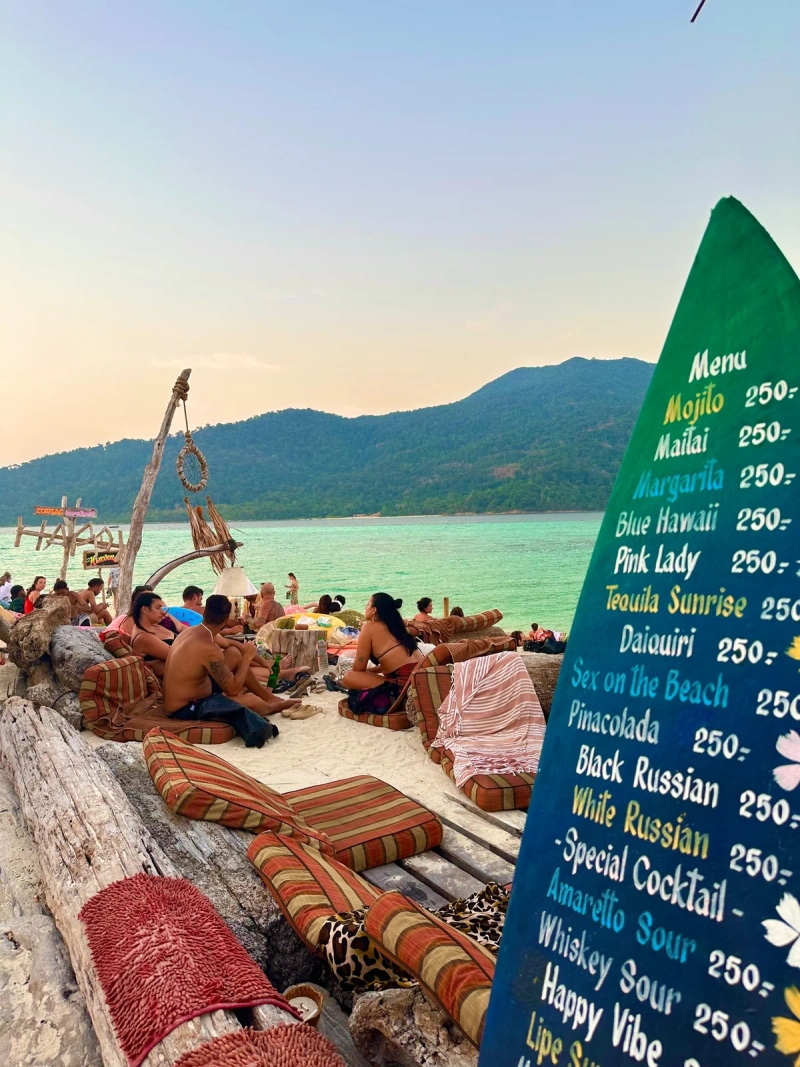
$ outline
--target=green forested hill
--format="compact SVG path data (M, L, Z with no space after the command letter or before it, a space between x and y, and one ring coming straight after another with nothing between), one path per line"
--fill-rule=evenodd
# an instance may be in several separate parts
M574 358L560 365L519 369L509 372L455 404L351 419L312 410L290 409L200 430L193 436L209 462L211 476L207 490L225 516L242 520L337 516L365 513L401 514L603 509L654 368L652 364L632 359L599 361ZM152 445L142 440L123 440L113 444L52 455L0 470L0 524L11 525L19 514L29 521L35 504L58 504L63 493L98 509L103 521L127 521ZM183 518L183 492L173 466L184 438L175 434L168 443L148 518L154 521Z

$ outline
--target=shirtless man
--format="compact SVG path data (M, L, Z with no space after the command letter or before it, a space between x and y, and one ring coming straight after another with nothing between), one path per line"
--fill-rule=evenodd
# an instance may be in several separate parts
M257 616L255 620L255 625L259 627L283 617L285 613L283 607L275 599L275 588L272 582L266 582L262 584L260 591L260 602L257 609Z
M88 626L92 624L89 617L90 607L83 594L69 590L66 580L57 580L53 586L52 595L68 599L70 603L70 618L73 625L81 625Z
M241 648L220 648L215 640L226 624L231 608L230 601L225 596L213 595L206 602L202 624L186 629L176 638L167 656L162 687L166 714L180 719L221 720L229 723L243 738L247 747L260 747L279 731L264 718L269 714L296 706L300 700L283 700L270 694L254 677L251 666L256 650L252 643Z
M105 625L109 625L112 621L112 616L104 600L104 583L102 578L98 577L91 579L88 583L88 587L79 594L90 606L88 610L90 614L94 616L96 621ZM103 598L100 604L97 603L96 597Z

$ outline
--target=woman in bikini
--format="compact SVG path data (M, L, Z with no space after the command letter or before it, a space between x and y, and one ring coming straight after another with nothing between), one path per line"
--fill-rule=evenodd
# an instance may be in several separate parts
M36 603L43 594L48 580L43 576L36 576L31 586L27 591L24 607L24 614L28 614L33 611Z
M143 592L136 598L132 611L133 626L131 646L136 654L142 656L159 679L163 678L165 661L176 635L161 624L161 620L166 609L166 605L160 596L153 592Z
M365 610L366 619L359 636L353 669L345 674L341 680L343 686L349 691L348 706L355 712L385 713L395 701L402 687L422 657L417 640L408 633L399 612L402 602L385 593L375 593L370 599ZM370 660L374 660L377 665L369 666Z
M432 617L433 605L431 598L427 597L422 597L417 603L418 613L414 617L412 622L419 623L424 623L428 621L429 617Z

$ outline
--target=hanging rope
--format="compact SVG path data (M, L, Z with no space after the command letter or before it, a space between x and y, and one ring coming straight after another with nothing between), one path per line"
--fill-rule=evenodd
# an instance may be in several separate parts
M186 428L185 433L185 444L179 453L176 462L176 469L179 479L186 490L190 492L199 492L207 485L209 474L208 464L202 453L194 443L189 428L185 397L182 400ZM193 456L199 468L200 480L195 482L191 481L186 471L186 462Z

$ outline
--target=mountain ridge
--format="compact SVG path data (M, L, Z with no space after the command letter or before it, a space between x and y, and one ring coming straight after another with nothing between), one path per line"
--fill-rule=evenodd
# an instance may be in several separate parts
M603 509L655 365L634 359L592 360L576 357L557 365L515 368L452 404L349 418L308 408L289 408L236 422L203 427L192 434L208 461L212 476L206 489L225 516L237 520L326 517L331 515L467 513ZM102 521L127 521L153 441L126 438L117 442L48 455L0 470L0 524L9 525L21 514L27 519L36 504L56 504L64 494L97 508ZM175 521L184 517L183 490L173 469L184 435L170 436L148 514L149 521Z

